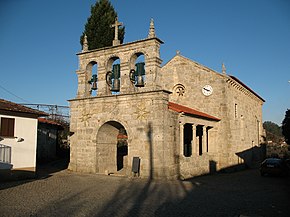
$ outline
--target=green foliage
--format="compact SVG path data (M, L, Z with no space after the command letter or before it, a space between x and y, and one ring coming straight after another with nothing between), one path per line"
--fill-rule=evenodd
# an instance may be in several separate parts
M107 0L100 0L95 3L97 4L91 6L91 16L87 19L87 23L85 25L85 29L83 33L80 38L81 46L83 43L83 39L85 34L87 35L88 45L89 50L100 48L108 46L112 46L112 42L114 39L114 28L111 28L111 25L114 24L117 14L114 9L111 3ZM123 42L125 31L125 27L119 27L118 38L122 44Z
M285 139L285 141L289 146L290 144L290 111L288 108L285 114L285 117L282 123L282 133Z
M263 126L266 131L266 136L268 141L279 142L281 140L282 136L281 127L280 127L276 124L270 121L265 121L263 124Z

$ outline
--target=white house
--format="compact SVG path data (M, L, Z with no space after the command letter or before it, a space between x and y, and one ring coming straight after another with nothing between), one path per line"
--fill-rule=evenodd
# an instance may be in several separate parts
M36 170L36 159L37 139L38 117L43 116L47 116L48 114L8 101L0 99L0 172L6 171L17 171L30 172L34 173Z

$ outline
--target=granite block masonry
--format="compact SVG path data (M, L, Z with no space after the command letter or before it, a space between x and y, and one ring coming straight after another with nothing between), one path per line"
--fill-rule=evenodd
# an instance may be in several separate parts
M235 77L227 75L224 65L221 73L215 71L183 56L179 52L168 62L161 67L160 47L164 42L156 37L154 23L151 19L148 37L144 39L124 44L115 43L111 46L90 51L85 40L82 52L78 53L79 63L79 68L76 72L78 77L78 90L75 98L70 100L71 118L70 129L73 134L70 139L71 143L71 155L69 169L81 172L133 176L137 175L143 178L170 179L187 178L208 173L236 165L243 164L251 158L250 151L254 146L259 146L263 141L262 112L263 99L251 89ZM133 157L138 157L140 161L139 174L132 173L132 165Z

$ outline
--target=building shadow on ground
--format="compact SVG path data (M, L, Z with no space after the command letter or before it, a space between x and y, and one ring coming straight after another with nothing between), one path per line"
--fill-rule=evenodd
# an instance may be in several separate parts
M65 170L68 168L69 160L69 158L61 158L54 161L46 163L38 163L37 166L36 178L39 179L41 179L46 178L51 176L55 173L60 171Z
M37 163L36 169L35 173L34 171L15 170L11 170L11 168L6 170L1 170L0 175L0 190L9 188L13 187L37 180L41 179L45 179L50 177L55 173L64 170L66 170L68 166L69 160L68 158L63 158L47 163Z
M139 183L138 179L133 179L128 183L132 182L132 187L128 189L128 185L120 186L107 203L103 207L101 210L91 212L89 215L100 217L109 216L128 216L126 217L151 216L165 217L172 216L239 216L245 214L252 214L251 208L255 208L244 201L251 200L250 196L255 194L255 189L247 187L243 190L241 189L243 185L249 181L249 172L244 172L246 169L253 168L253 166L262 161L264 157L264 147L255 147L235 154L243 159L243 163L228 167L220 171L217 171L217 163L214 161L209 161L209 173L184 180L176 180L172 181L162 180L153 180L153 170L151 170L151 176L144 182ZM258 170L252 170L250 174L258 186L260 178ZM152 142L150 142L150 154L153 155L153 149ZM253 204L259 200L258 197L254 197ZM245 207L250 210L244 211L242 207ZM148 133L149 141L152 136ZM231 179L227 178L231 175Z
M90 178L90 183L86 186L82 184L81 179L77 178L78 188L70 189L61 198L57 198L57 203L53 200L37 211L36 215L42 213L51 213L56 216L66 213L67 216L94 216L98 217L115 216L133 217L150 216L162 217L179 216L254 216L287 216L284 211L288 209L286 205L290 199L283 194L283 189L285 185L285 180L279 179L263 179L259 174L258 169L228 173L235 170L225 168L226 173L217 172L215 161L209 161L209 169L212 175L205 175L184 180L153 180L154 171L151 169L148 179L132 178L119 178L100 176L95 178L104 180L101 184ZM58 161L43 165L38 165L38 171L39 179L44 179L51 176L56 172L63 170L67 168L68 161ZM245 159L257 159L253 153L258 153L256 147L236 154L247 162L249 162ZM152 169L153 167L153 150L152 137L153 131L150 125L148 127L148 138L150 146L150 153L149 160ZM102 192L107 195L109 191L109 197L92 194L92 192ZM275 207L266 205L270 202L276 205ZM23 181L18 181L17 185L26 183ZM9 183L6 187L13 187L13 183ZM282 215L276 215L278 211ZM278 197L272 198L273 194ZM111 189L105 189L107 187Z

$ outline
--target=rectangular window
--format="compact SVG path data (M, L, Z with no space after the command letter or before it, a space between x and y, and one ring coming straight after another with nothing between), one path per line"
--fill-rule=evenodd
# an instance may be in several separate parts
M0 136L10 137L14 137L14 133L15 119L13 118L1 118L0 132Z
M238 118L238 113L237 108L238 110L238 106L235 102L235 118Z

